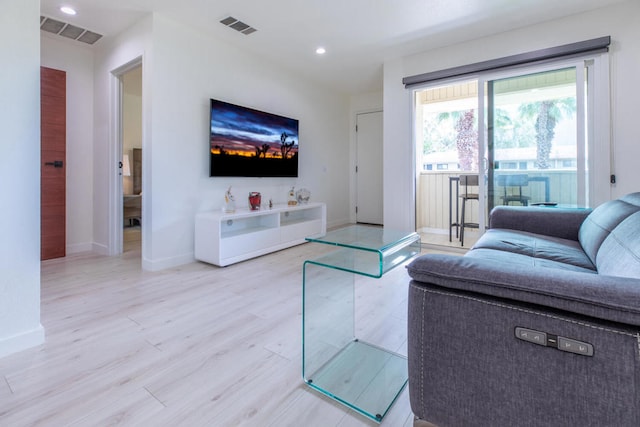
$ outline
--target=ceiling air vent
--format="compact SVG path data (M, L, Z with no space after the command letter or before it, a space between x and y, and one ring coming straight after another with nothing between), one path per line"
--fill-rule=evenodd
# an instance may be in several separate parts
M102 35L90 31L70 24L47 17L41 16L40 19L40 26L41 30L92 45L102 37Z
M64 27L64 28L59 34L59 35L70 38L76 40L85 30L81 28L69 24Z
M220 21L223 25L236 30L246 35L248 35L257 31L256 29L243 22L236 19L230 16Z

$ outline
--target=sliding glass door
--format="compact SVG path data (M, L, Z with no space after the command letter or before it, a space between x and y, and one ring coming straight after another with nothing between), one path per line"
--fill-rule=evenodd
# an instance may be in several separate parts
M452 223L458 223L462 211L460 197L459 178L462 174L479 174L478 127L478 80L474 78L452 82L423 89L415 92L415 129L417 169L416 184L416 230L430 235L425 241L459 246L459 227ZM466 206L466 222L478 224L479 206L475 200ZM472 244L476 235L475 230L467 235L465 246ZM478 189L476 184L469 190L477 193Z
M588 202L587 179L587 163L585 89L584 67L578 65L569 67L484 81L486 91L486 159L487 207L488 211L497 205L525 206L530 205L546 205L574 207L586 206Z
M486 229L488 212L497 205L526 206L539 205L573 207L587 207L607 199L609 174L608 61L605 55L604 60L582 58L503 71L496 71L426 86L414 92L415 111L416 175L416 229L422 233L447 235L441 241L460 245L455 236L460 219L461 203L455 185L459 175L478 174L478 201L466 206L466 222L478 224L480 234ZM465 248L472 244L474 229L468 242L465 230Z

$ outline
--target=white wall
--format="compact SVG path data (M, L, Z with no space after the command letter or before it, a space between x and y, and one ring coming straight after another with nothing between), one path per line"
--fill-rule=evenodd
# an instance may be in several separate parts
M94 83L93 174L93 251L113 256L118 251L113 237L122 232L122 223L118 222L115 211L120 204L117 185L120 181L118 166L119 159L117 147L118 139L115 117L117 100L115 96L119 82L116 76L130 63L142 60L143 86L143 121L142 126L143 170L151 170L150 157L152 135L150 126L152 89L149 83L152 72L148 64L152 56L151 34L153 17L149 16L114 39L96 46L94 61ZM150 214L145 205L151 198L150 192L143 195L143 221L145 215ZM145 241L149 239L147 227L143 227L142 236L142 253L145 257ZM147 188L143 172L143 189Z
M401 83L404 72L402 61L398 59L385 62L383 76L384 99L383 140L383 153L384 177L383 190L385 195L383 212L386 227L406 231L415 231L415 174L413 170L415 152L412 137L412 118L411 99Z
M619 181L612 189L612 197L618 197L627 193L640 190L637 178L637 160L640 156L637 128L637 77L640 73L640 27L637 23L640 12L640 3L633 0L605 8L495 35L422 53L410 57L388 60L384 67L384 135L385 171L395 171L385 174L385 225L400 228L415 227L415 196L413 191L409 192L415 179L414 174L404 172L415 165L412 137L411 106L410 91L405 90L401 82L403 77L540 49L608 35L613 38L610 52L613 152L614 170ZM389 191L396 192L389 196Z
M194 217L197 211L221 209L224 192L231 185L238 206L247 206L249 191L260 191L265 202L272 198L274 203L285 203L287 193L291 186L309 188L313 200L327 202L328 224L348 222L348 155L348 98L332 94L270 63L268 58L250 55L156 14L153 26L154 59L153 64L153 145L151 178L153 197L151 208L153 237L146 261L149 268L156 269L193 260L194 236ZM299 179L254 178L209 178L209 103L210 97L299 119Z
M113 107L111 98L113 79L110 72L140 56L143 56L143 265L145 269L156 270L192 261L194 257L194 218L197 211L221 209L225 190L231 185L239 207L248 205L247 196L250 191L261 191L265 204L271 197L275 203L285 203L287 193L291 186L309 188L313 200L326 202L329 226L349 222L348 161L349 137L349 99L345 96L333 94L270 63L268 58L253 56L175 22L166 17L155 14L127 31L96 54L95 90L94 177L94 236L97 246L107 251L110 246L107 216L112 176L105 158L113 157L110 111ZM254 178L210 178L208 149L209 133L209 98L214 98L299 119L300 123L299 179Z
M0 357L44 342L44 331L40 323L40 79L39 0L3 0L0 18L0 57L11 59L2 63L0 74L0 97L3 101L0 122L3 155L0 161L0 196L3 201L0 218Z
M42 66L65 71L67 95L66 108L67 120L66 133L66 244L67 254L92 250L93 236L93 104L93 53L90 47L78 42L48 35L40 31L41 48L40 55Z

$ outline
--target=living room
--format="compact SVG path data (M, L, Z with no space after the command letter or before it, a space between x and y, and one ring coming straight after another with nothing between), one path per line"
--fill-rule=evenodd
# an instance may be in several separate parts
M1 292L0 354L7 354L42 343L45 332L40 324L40 279L39 237L33 227L22 225L39 223L39 172L31 159L39 158L39 133L24 123L26 117L38 116L39 94L34 83L39 65L67 70L69 89L68 112L70 122L68 144L69 185L67 243L71 253L92 252L105 255L115 255L112 239L114 224L108 217L113 202L112 173L114 164L111 114L114 76L112 72L137 61L143 66L144 141L144 185L142 269L156 271L192 263L194 247L194 220L196 212L220 209L225 191L230 185L239 196L254 190L283 203L291 186L310 188L312 200L326 202L328 225L333 227L353 222L353 177L351 171L355 113L365 111L384 110L384 166L385 172L384 189L384 226L411 231L415 226L415 201L410 97L401 82L403 77L608 35L613 39L610 52L612 164L618 182L610 188L610 199L636 190L638 149L634 110L638 92L633 90L640 65L640 32L635 21L640 14L637 1L611 2L606 7L530 25L524 17L508 31L471 40L421 40L425 47L414 55L390 58L380 65L384 83L376 90L355 94L331 90L253 54L244 52L161 14L150 15L95 51L42 35L38 29L39 1L9 1L13 11L4 15L2 28L10 28L4 38L20 39L16 46L3 47L3 57L16 59L2 88L15 102L2 117L15 156L2 172L3 182L22 183L2 191L14 208L3 213L2 273L6 280ZM209 98L219 98L300 119L300 177L296 180L210 179L207 174L207 111Z
M143 262L144 269L157 270L193 260L193 223L196 212L220 208L225 190L231 185L237 195L257 191L278 203L284 202L290 186L309 188L314 201L326 202L329 227L354 221L353 156L355 113L380 109L384 110L384 169L398 172L386 175L383 188L385 226L411 230L415 225L415 216L412 162L413 144L397 144L389 141L412 141L411 128L405 125L405 118L412 115L406 91L400 83L403 77L457 65L460 57L468 64L488 58L505 56L611 34L613 53L624 40L624 35L618 38L609 30L607 20L595 18L592 25L581 25L591 16L600 16L596 11L578 18L568 18L511 31L508 37L497 35L402 58L389 59L384 65L384 90L357 94L340 93L309 83L301 77L269 65L266 60L238 50L163 16L147 17L106 46L96 46L97 51L81 49L45 35L41 41L42 65L67 69L69 73L69 115L77 124L69 128L69 149L68 234L67 247L73 252L92 250L113 255L113 221L107 214L114 207L110 205L114 148L107 131L112 127L108 103L94 101L112 98L113 72L133 61L142 61L143 74L153 76L143 79L143 105L154 114L145 114L143 147L154 151L143 159L145 172L145 204ZM207 107L210 97L297 118L301 124L300 177L296 180L209 179L205 146ZM616 89L632 70L624 61L633 61L633 56L620 51L612 61L611 92L623 102L626 91ZM620 150L630 138L624 126L615 126L619 116L613 115L614 150ZM614 156L618 183L613 189L615 197L626 183L624 161L631 156ZM624 104L618 108L615 98L611 110L625 112ZM339 152L347 152L349 156L334 156ZM158 173L168 167L173 173ZM567 27L573 31L554 30ZM180 116L174 114L179 105Z

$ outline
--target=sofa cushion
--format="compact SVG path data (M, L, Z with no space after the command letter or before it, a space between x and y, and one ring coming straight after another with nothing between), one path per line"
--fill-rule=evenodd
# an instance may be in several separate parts
M489 249L495 252L494 257L501 257L510 253L531 257L528 266L547 266L559 268L579 267L579 269L595 270L595 266L586 255L578 241L514 230L496 229L488 229L467 255L474 256L478 249ZM508 257L514 260L516 263L516 257Z
M556 260L541 258L543 257L535 257L517 253L493 249L480 248L468 252L466 257L476 259L482 259L498 263L503 263L523 268L528 271L532 268L549 268L568 271L576 271L596 274L595 267L588 268Z
M589 270L562 270L555 268L524 268L512 259L488 261L477 255L470 256L471 252L465 256L438 254L427 254L414 259L407 267L410 277L417 282L429 283L446 288L466 291L544 306L614 322L621 322L640 327L640 288L638 279L601 275ZM510 254L516 257L527 258L522 255ZM478 250L490 255L488 250Z
M602 244L596 258L597 266L599 274L636 278L640 278L640 212L637 212L624 220L615 228L611 232Z
M489 228L516 230L573 240L577 241L579 230L586 217L592 212L592 209L586 208L565 208L532 206L528 207L524 206L496 206L491 211L489 217Z
M579 231L579 240L585 252L588 256L593 264L597 264L596 258L601 245L608 236L610 232L620 224L625 219L634 213L640 211L640 192L627 195L621 198L607 202L595 208L582 224Z

